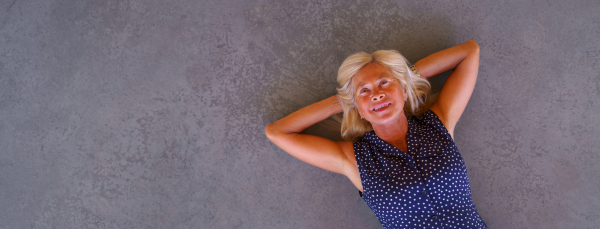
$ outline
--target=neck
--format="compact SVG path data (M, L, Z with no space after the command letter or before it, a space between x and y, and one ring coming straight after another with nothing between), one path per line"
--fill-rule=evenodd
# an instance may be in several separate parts
M405 152L407 151L407 147L406 138L408 130L408 122L406 117L403 113L396 122L385 124L377 124L373 125L374 131L378 137L387 143L392 145Z

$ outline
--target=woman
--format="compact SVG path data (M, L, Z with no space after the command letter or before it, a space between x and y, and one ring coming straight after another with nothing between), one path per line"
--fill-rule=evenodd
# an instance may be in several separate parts
M470 40L461 44L433 54L409 67L406 60L396 51L381 50L372 54L358 53L346 58L338 72L338 96L331 97L303 108L265 127L266 136L280 148L302 161L326 170L347 176L358 189L360 194L385 228L487 228L473 204L466 168L453 140L453 131L468 102L474 88L478 72L479 60L479 46L475 41ZM346 141L337 142L316 136L300 134L305 129L333 115L344 112L342 123L342 136ZM447 79L436 101L425 111L425 102L430 86L425 79L449 70L453 70Z

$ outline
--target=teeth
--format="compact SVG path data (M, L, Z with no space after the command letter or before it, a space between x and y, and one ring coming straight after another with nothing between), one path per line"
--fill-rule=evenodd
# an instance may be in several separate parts
M378 110L389 105L389 103L387 104L385 104L375 108L374 110Z

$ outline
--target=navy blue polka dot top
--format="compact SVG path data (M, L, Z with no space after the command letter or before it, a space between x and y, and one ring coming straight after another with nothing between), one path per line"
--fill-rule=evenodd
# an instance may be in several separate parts
M436 114L429 110L421 116L408 118L407 149L406 153L383 141L372 131L364 135L358 142L354 142L353 146L359 170L364 193L360 193L367 204L371 208L385 228L487 228L477 211L471 197L471 192L465 163L450 135Z

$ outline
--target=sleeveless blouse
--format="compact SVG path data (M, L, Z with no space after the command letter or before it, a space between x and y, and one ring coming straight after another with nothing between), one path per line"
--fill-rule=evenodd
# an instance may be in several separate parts
M468 176L465 164L451 136L435 113L429 110L421 116L408 118L407 149L406 153L383 141L372 131L364 135L358 142L354 142L353 146L359 170L364 193L359 193L385 228L488 228L480 217L472 200Z

